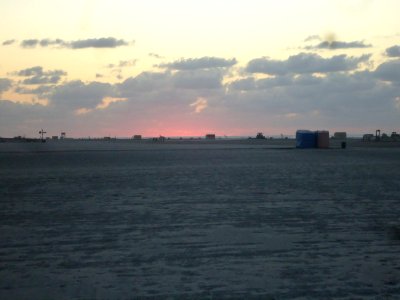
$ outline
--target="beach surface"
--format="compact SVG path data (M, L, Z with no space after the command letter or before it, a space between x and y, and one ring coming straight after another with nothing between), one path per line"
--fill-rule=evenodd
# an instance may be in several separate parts
M294 149L294 140L186 141L126 141L51 141L47 143L0 143L0 299L183 299L239 298L276 299L398 299L400 295L400 195L400 148L392 144L370 143L348 140L346 149L340 149L339 144L332 144L332 149Z

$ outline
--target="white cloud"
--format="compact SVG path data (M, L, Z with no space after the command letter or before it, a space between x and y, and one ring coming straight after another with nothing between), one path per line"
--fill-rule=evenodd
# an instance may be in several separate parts
M206 99L202 97L198 97L196 101L190 104L190 106L194 108L196 113L200 113L201 112L208 107L208 103L207 99Z
M395 107L400 110L400 97L399 96L397 97L394 98Z
M96 109L105 109L111 105L111 104L116 102L127 101L127 98L111 97L104 97L101 103L96 106Z

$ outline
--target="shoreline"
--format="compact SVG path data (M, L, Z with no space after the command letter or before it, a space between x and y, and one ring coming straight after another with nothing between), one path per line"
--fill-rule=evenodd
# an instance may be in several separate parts
M296 139L276 139L218 139L214 140L198 139L166 139L162 141L155 141L151 139L133 140L135 139L89 140L77 139L55 140L47 140L43 143L39 140L32 141L16 140L9 140L0 142L0 153L15 152L27 153L30 152L85 151L140 151L163 150L191 150L244 149L260 149L285 150L296 149ZM371 141L367 142L356 138L348 138L346 141L346 149L353 148L400 148L400 141ZM332 149L341 149L341 144L342 140L331 139L329 149L314 149L322 151Z

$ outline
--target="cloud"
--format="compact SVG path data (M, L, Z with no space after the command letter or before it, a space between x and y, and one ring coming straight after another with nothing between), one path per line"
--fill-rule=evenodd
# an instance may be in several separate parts
M320 41L321 39L322 38L318 35L311 35L307 37L304 41L305 42L307 42L311 41L316 40Z
M398 60L385 62L378 66L378 67L374 73L377 78L381 80L386 81L398 83L400 83L400 59Z
M217 89L221 87L222 80L223 78L223 74L217 70L196 70L194 71L180 71L174 74L173 74L172 78L175 88L186 89Z
M59 86L55 87L51 94L49 96L50 104L65 109L69 110L83 108L88 108L86 109L94 108L98 105L102 103L104 97L111 97L115 96L115 91L112 85L106 83L94 82L86 84L79 80L76 81L71 81Z
M15 75L20 76L27 76L25 77L32 76L43 75L43 67L39 66L34 66L36 67L33 67L21 70L15 73Z
M1 94L1 93L8 90L12 85L12 81L10 79L4 78L0 78L0 96Z
M62 76L66 76L67 74L65 71L61 70L54 70L44 71L42 66L36 66L34 67L33 67L21 70L14 73L13 74L17 76L24 77L29 77L31 78L27 78L22 81L23 84L31 85L36 84L55 84L59 82L61 80Z
M39 43L40 41L36 39L26 39L28 40L23 40L20 45L23 48L32 48L36 47Z
M206 99L202 97L198 97L196 101L189 105L195 109L195 113L199 113L201 112L208 107L208 103L207 99Z
M149 53L148 56L153 57L159 59L163 59L164 57L156 53Z
M61 79L61 76L57 75L53 75L49 76L45 75L47 76L35 76L23 80L22 83L28 85L47 84L54 84L58 83Z
M16 41L15 39L9 39L11 40L6 40L1 44L4 46L6 46L14 44Z
M109 38L101 38L95 39L97 38L90 39L80 40L69 42L69 47L73 49L94 48L115 48L121 46L125 46L129 44L129 43L124 40L111 37L107 37Z
M253 90L256 89L256 82L254 78L253 77L250 77L246 78L234 81L229 84L230 89L238 90L243 91Z
M132 60L123 60L118 62L120 63L116 64L111 64L107 65L107 68L121 68L135 66L135 65L137 61L138 60L134 59Z
M81 49L90 48L114 48L122 46L126 46L130 44L130 43L122 39L117 39L113 37L109 37L105 38L93 38L80 40L66 41L59 39L27 39L22 41L20 45L23 48L34 48L38 46L44 47L57 46L60 48Z
M184 135L203 134L209 131L229 135L249 135L261 131L268 135L281 133L293 135L297 128L343 130L363 133L378 127L388 132L395 131L400 116L399 101L400 94L399 73L399 60L390 60L378 66L375 71L371 70L344 72L327 72L322 76L309 71L324 68L338 61L313 55L310 64L304 63L309 56L293 59L299 64L289 63L290 59L274 61L283 64L282 71L283 75L275 74L262 78L251 73L242 73L240 79L224 84L224 79L234 80L231 76L227 79L226 70L218 68L187 70L166 70L162 72L144 72L134 77L129 78L120 83L111 84L96 82L69 81L56 85L40 85L34 89L29 89L25 86L18 87L14 92L32 94L36 97L46 97L48 105L27 104L23 105L4 100L0 100L0 136L27 135L37 136L37 128L43 128L56 134L65 130L70 136L104 136L108 135L129 136L134 134L153 135L164 134ZM22 80L49 71L42 68L35 67L21 70ZM361 57L344 57L346 71Z
M54 45L63 46L67 46L68 44L62 40L60 39L51 40L49 39L43 39L39 41L38 44L43 47L46 47Z
M339 55L328 58L324 58L316 54L301 53L290 57L286 60L274 60L267 58L259 58L251 60L247 65L245 70L250 73L260 73L274 75L284 75L290 73L300 74L307 73L326 73L342 71L348 71L357 69L360 63L367 62L371 55L369 54L358 57L349 57L345 55Z
M308 50L317 49L329 49L333 50L340 49L352 49L365 48L369 48L373 46L370 44L366 44L362 41L342 42L344 41L324 41L314 46L307 46L304 48Z
M54 86L52 85L41 85L36 88L32 89L31 89L19 86L15 88L15 92L19 94L32 94L37 95L41 98L45 97L46 93L47 94L54 89Z
M171 77L169 73L153 72L143 72L135 77L130 77L120 84L117 85L117 87L123 97L131 97L138 94L149 93L153 91L163 91L171 87Z
M104 97L99 105L96 106L96 109L105 109L111 105L113 103L124 101L127 101L127 98L113 97Z
M206 69L217 68L230 67L236 64L237 62L236 58L228 59L213 57L203 57L201 58L196 58L182 59L169 63L159 64L158 67L171 69L174 70L189 70Z
M394 45L394 46L387 48L385 52L388 57L400 57L400 46Z

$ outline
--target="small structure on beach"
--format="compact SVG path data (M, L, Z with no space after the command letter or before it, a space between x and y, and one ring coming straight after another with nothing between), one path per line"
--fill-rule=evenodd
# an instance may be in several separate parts
M372 134L364 134L362 140L368 142L372 141L374 137L374 135Z
M296 148L316 148L317 145L316 134L314 131L306 130L297 130L296 133Z
M140 135L134 135L133 138L135 140L141 140L142 138L142 136Z
M210 140L215 140L216 139L216 135L214 134L206 134L205 137L205 139Z
M317 144L317 148L329 148L329 131L328 131L322 130L324 131L317 131L316 134Z
M296 132L296 148L319 148L324 149L329 148L329 131L324 130L322 131L299 130L298 130Z
M333 138L339 140L346 140L347 138L347 133L345 132L335 132Z
M44 134L48 133L46 132L42 129L39 131L39 133L41 137L41 141L44 142L45 142L44 135Z

